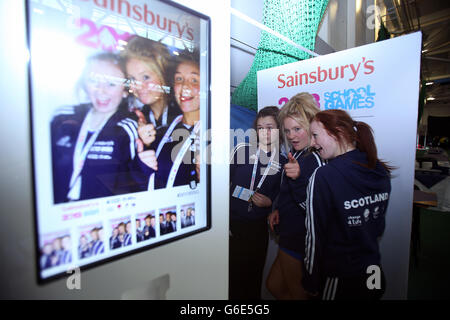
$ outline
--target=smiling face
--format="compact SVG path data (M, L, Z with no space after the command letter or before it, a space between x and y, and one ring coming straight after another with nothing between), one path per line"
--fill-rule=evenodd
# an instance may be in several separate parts
M309 145L309 138L307 130L301 127L297 121L290 117L286 117L283 122L284 126L284 133L289 143L290 143L296 152L303 149Z
M334 136L330 135L321 122L317 121L312 121L310 126L311 134L311 146L315 148L319 153L322 158L326 160L334 158L344 153L344 151L337 139Z
M96 230L92 230L90 234L91 235L91 239L94 241L97 241L98 239L98 231Z
M179 64L176 70L174 77L174 90L175 98L183 113L197 111L200 107L200 74L199 67L195 63L186 61Z
M125 76L118 66L114 65L112 62L95 60L88 67L84 81L84 88L96 112L103 113L111 113L116 111L123 98L124 92L124 84Z
M152 70L147 62L134 58L132 58L127 62L126 67L128 77L131 81L131 88L133 92L142 103L150 105L154 103L162 98L164 93L163 87L164 83L157 74L157 73Z

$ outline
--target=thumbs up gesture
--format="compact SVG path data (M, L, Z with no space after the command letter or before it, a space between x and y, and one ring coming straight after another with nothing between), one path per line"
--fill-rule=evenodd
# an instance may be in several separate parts
M150 150L144 151L144 145L142 141L140 139L136 139L137 151L139 157L141 161L149 167L156 171L158 170L158 165L155 151L154 150Z
M285 164L284 167L285 172L287 177L291 177L290 178L295 180L296 179L300 176L300 168L299 164L295 158L293 157L291 152L289 152L288 157L288 163Z
M139 110L135 110L134 112L138 117L138 133L140 138L145 145L146 146L150 146L151 143L155 140L156 136L156 132L155 128L152 124L148 124L143 113Z
M198 152L195 156L195 168L197 176L198 181L200 181L200 155Z

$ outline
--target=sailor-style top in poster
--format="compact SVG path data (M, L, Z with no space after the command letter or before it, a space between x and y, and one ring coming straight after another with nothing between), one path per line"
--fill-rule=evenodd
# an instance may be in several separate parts
M176 4L164 1L132 0L94 0L50 1L28 0L27 5L30 58L30 94L35 192L37 268L39 282L65 274L73 266L84 268L105 260L154 247L208 229L210 225L209 198L209 170L206 151L208 143L209 115L210 21L208 17ZM159 223L160 215L167 220L165 225ZM186 131L187 135L179 134L180 130Z

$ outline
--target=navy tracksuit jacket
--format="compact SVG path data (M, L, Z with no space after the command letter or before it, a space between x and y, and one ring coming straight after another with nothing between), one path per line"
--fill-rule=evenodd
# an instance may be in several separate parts
M135 140L137 136L137 123L131 118L129 112L119 110L109 118L95 142L88 152L84 166L81 172L82 182L79 200L97 198L138 191L130 179L129 172L131 163L135 155ZM73 158L76 142L83 122L88 112L92 108L92 104L82 104L78 106L64 107L58 110L51 123L52 163L53 172L54 204L68 201L67 197L71 177L73 170Z
M296 158L299 164L301 172L299 177L295 180L290 178L285 175L284 170L282 176L279 197L276 203L276 207L279 211L279 246L293 251L299 253L302 257L304 254L304 247L306 231L305 227L306 205L306 192L309 179L313 172L320 166L325 164L318 154L314 152L310 152L306 149L292 153L295 159Z
M378 239L383 233L385 226L385 214L387 209L391 188L390 178L385 168L378 162L375 169L369 169L361 165L367 163L366 154L356 149L329 161L327 165L317 169L311 177L308 187L307 210L306 226L307 230L304 266L303 286L308 292L315 293L322 292L327 279L334 278L336 283L339 278L357 278L366 275L367 267L373 265L380 266L380 256ZM365 286L365 282L360 285Z

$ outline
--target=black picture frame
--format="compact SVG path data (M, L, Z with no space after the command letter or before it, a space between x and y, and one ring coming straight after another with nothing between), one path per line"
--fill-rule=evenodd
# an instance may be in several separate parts
M79 19L90 17L88 13L97 14L103 11L106 15L111 8L96 8L91 4L92 11L86 11L86 1L80 1L80 11L76 11L72 5L70 13L62 11L60 21L55 21L45 16L47 11L52 11L51 17L58 17L57 8L46 7L38 1L25 0L27 35L27 43L30 54L30 59L28 64L29 110L30 123L31 159L33 186L35 258L37 284L43 285L55 280L69 275L68 271L75 267L83 271L176 241L181 240L206 231L212 227L211 216L211 163L208 151L209 141L200 141L200 151L203 155L202 159L201 176L207 175L205 179L200 180L197 196L190 197L185 190L185 186L163 188L163 190L130 192L68 202L56 202L55 189L55 172L53 159L58 159L53 156L52 131L48 127L43 131L44 126L38 121L48 116L48 109L43 108L44 102L51 101L53 96L63 95L56 89L46 85L45 81L38 77L44 73L39 69L43 54L36 47L36 41L40 41L40 33L36 31L47 29L56 33L62 30L63 37L52 39L60 52L66 50L68 56L72 54L69 47L65 48L63 43L58 43L58 39L64 39L64 31L69 27L60 22L71 16L78 15ZM160 209L164 209L162 204L156 207L150 206L143 211L143 198L138 195L149 194L153 192L158 192L166 197L166 203L171 196L180 198L173 203L177 211L187 203L195 203L195 211L201 213L198 225L179 229L171 235L162 235L159 230L154 239L145 244L138 246L136 227L132 227L132 236L136 237L129 248L122 248L116 252L105 248L105 253L98 259L91 257L84 261L80 257L74 258L78 253L74 244L79 243L74 241L83 234L82 229L91 230L104 228L106 230L113 229L111 220L123 217L133 222L138 215L142 216L144 211L153 212L155 216ZM201 84L201 94L203 98L200 103L201 132L205 133L211 129L211 95L210 91L211 75L211 20L208 16L171 1L159 0L146 1L128 0L133 15L128 15L124 22L132 20L139 17L137 8L143 8L146 4L148 11L152 3L155 7L168 9L165 13L170 14L172 10L178 14L198 22L198 31L193 27L189 30L188 21L184 26L189 31L188 38L189 51L199 51L198 55ZM69 251L72 255L72 262L54 266L47 269L43 267L44 235L53 234L58 241L62 251ZM84 211L79 208L73 210L82 210L77 216L67 214L67 219L56 217L58 213L68 212L70 207L82 203L87 206L101 201L101 205L97 205L98 218L93 219L93 210L87 215L88 211ZM104 211L105 203L124 204L127 198L131 201L136 201L135 205L141 209L128 208L126 212L114 213L110 216ZM167 18L169 28L180 34L182 29L181 24L175 24L176 20ZM119 21L124 12L128 12L127 7L120 12L116 6L117 12L109 13ZM68 231L71 249L65 250L63 245L64 237ZM48 208L52 213L52 218L60 218L58 222L49 222L49 214L42 208ZM116 30L104 18L102 28ZM141 21L144 28L151 34L152 30ZM100 51L111 51L115 54L120 54L114 50L108 50L104 48ZM73 38L73 33L66 33L67 38ZM103 241L106 248L107 239L104 233ZM52 50L48 45L43 51L48 52ZM78 83L67 81L75 88ZM99 26L100 24L92 19L90 21ZM47 83L57 83L58 79L54 80ZM59 251L53 245L53 252ZM136 35L130 33L130 39ZM69 31L76 34L76 29ZM155 28L154 33L161 32ZM52 236L47 236L49 242ZM130 21L135 25L137 21ZM166 45L168 52L170 45ZM62 231L55 231L58 227ZM181 35L181 44L184 41ZM82 25L77 26L82 30ZM194 38L198 35L199 39Z

